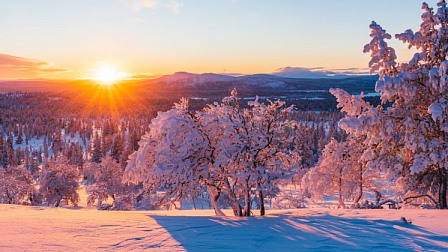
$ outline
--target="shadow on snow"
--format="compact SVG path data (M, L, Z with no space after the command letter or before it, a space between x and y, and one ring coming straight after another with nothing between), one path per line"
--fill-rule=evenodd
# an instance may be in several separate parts
M396 251L423 250L448 250L448 235L441 235L429 232L421 227L399 221L369 220L338 217L323 213L316 216L301 216L285 214L277 214L261 217L238 218L234 217L190 217L168 216L147 216L154 219L160 225L169 232L170 236L180 243L179 249L183 248L189 251L231 250L262 251L335 250L392 250ZM140 237L135 241L143 241L139 248L144 248L144 237ZM163 247L163 244L153 244L146 248Z

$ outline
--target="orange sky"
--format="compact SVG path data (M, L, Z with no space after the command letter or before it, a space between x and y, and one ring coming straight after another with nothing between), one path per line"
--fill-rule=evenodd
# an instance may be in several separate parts
M0 79L24 79L33 78L70 79L94 77L97 69L109 68L128 76L153 77L176 72L242 74L272 73L280 68L291 67L310 69L320 67L327 70L338 69L342 72L367 68L369 56L362 53L363 46L370 41L368 24L374 19L393 35L410 28L420 27L420 0L400 0L394 1L378 0L367 8L363 2L348 0L342 4L338 1L326 2L318 5L316 1L276 1L232 0L201 1L185 0L119 0L37 1L15 0L0 2L0 31L2 35L0 42ZM400 61L408 61L414 53L408 51L402 43L392 40L389 44L396 48Z

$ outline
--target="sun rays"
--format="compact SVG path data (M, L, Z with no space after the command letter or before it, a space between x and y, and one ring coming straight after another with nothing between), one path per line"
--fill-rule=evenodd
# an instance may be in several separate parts
M100 67L102 68L92 70L93 74L93 75L92 79L97 80L99 84L106 85L110 85L114 84L118 81L128 78L131 74L127 72L119 72L116 70L110 67Z

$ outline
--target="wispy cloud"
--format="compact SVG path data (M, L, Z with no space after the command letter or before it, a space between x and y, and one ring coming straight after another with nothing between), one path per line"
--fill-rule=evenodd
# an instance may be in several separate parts
M370 71L370 69L368 68L346 68L342 69L328 69L328 71L332 71L338 74L355 75L368 75Z
M182 8L183 6L183 4L176 1L171 1L165 6L171 9L173 13L174 14L178 14L181 6Z
M158 1L156 0L118 0L122 3L133 10L138 11L139 11L144 8L150 8L155 9L158 3Z
M133 23L137 23L142 21L143 19L144 18L135 17L128 20L130 21L128 22Z
M183 4L178 2L174 0L166 1L168 0L119 0L122 4L126 5L129 8L135 11L139 11L145 8L155 9L160 7L165 8L170 8L173 13L174 14L178 14L180 10L181 7L183 7Z
M112 79L117 80L145 80L152 79L162 76L160 75L155 75L151 73L140 73L120 72L114 72L112 69L110 73L108 73ZM95 80L102 79L101 74L101 72L105 70L103 69L92 69L91 73L89 74L85 77L81 78L76 78L79 79L84 79Z
M357 68L335 69L326 69L322 67L309 68L303 67L284 67L276 70L271 74L284 77L299 78L321 78L338 77L342 77L358 75L366 75L370 72L365 68Z
M25 27L21 27L22 30L37 30L40 28L38 27L27 26Z
M54 66L47 62L38 60L20 57L0 53L0 79L25 78L34 78L51 75L65 73L73 71L68 69Z
M152 79L162 76L160 75L156 75L149 73L134 73L128 78L133 79Z

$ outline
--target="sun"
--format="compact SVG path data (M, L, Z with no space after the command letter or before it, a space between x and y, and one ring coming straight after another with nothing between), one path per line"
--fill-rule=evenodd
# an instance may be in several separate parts
M111 86L123 80L129 80L134 75L130 73L125 71L116 71L116 69L109 66L102 66L102 67L95 69L91 69L92 72L89 78L89 79L96 80L97 83L101 85Z
M119 75L114 69L106 67L103 67L96 70L94 70L95 75L95 79L107 84L109 84L119 79Z

